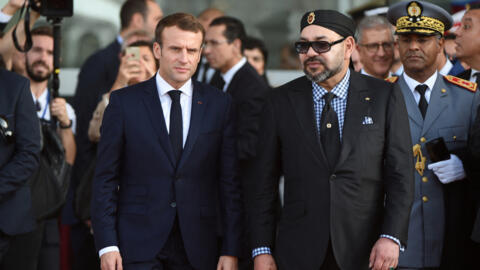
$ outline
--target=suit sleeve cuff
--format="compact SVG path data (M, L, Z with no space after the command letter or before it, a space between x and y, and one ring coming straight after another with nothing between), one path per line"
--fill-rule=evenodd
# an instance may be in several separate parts
M255 248L252 252L252 258L254 258L259 255L264 254L271 254L271 251L269 247L258 247L260 248Z
M109 247L102 248L99 252L99 257L100 257L104 254L110 252L116 251L119 252L119 248L116 246L107 246Z
M400 240L392 236L384 234L383 234L379 236L381 237L379 238L386 238L391 240L395 242L399 245L401 253L402 252L404 252L405 248L401 243Z

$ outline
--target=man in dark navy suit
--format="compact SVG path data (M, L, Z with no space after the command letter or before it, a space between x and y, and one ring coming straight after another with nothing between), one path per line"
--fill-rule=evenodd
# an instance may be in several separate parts
M7 252L11 238L16 235L33 231L35 224L31 207L30 189L26 182L38 165L38 156L40 149L40 138L39 123L36 114L31 94L28 80L16 74L0 69L0 217L0 263L3 255Z
M98 267L89 228L75 216L73 208L73 195L75 189L94 159L97 145L88 139L88 127L94 111L103 94L110 90L117 76L120 63L121 48L130 33L142 30L146 31L153 38L155 26L164 14L155 0L126 0L123 4L120 11L121 29L115 40L106 47L95 53L86 60L79 73L78 82L73 102L73 106L77 116L77 127L76 131L77 154L73 170L72 182L62 216L62 222L72 225L71 232L73 255L73 269L89 269Z
M228 95L208 85L191 80L200 59L205 30L193 15L181 13L176 13L161 20L157 26L154 54L161 64L156 76L145 82L113 92L103 118L102 133L97 156L97 165L93 184L92 221L95 240L101 259L102 269L131 269L236 269L240 247L242 208L240 186L236 179L236 155L232 103ZM218 235L222 236L222 245L218 246Z

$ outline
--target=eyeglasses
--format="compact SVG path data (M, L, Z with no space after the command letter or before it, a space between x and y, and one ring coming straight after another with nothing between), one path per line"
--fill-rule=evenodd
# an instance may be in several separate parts
M346 38L342 38L342 39L333 42L321 41L299 41L294 44L296 52L300 54L306 54L311 46L313 50L318 53L324 53L329 51L333 45L343 42Z
M382 43L376 43L362 44L358 44L361 46L366 48L369 53L376 53L381 45L381 47L382 47L385 52L392 52L394 47L394 42L384 42Z
M208 40L210 41L205 41L203 44L204 47L210 46L214 47L218 47L220 45L224 43L228 43L228 40L220 40L222 41L214 40Z
M13 141L13 132L10 130L9 129L8 120L7 122L6 117L0 115L0 137L3 137L6 141L8 143L12 143Z

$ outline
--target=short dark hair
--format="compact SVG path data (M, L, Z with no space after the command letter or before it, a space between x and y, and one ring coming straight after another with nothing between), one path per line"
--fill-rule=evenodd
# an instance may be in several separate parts
M214 19L210 25L210 26L214 26L225 25L225 30L223 34L229 43L231 43L235 40L238 39L241 41L242 45L241 51L243 52L244 48L243 43L246 37L246 32L243 24L239 19L232 17L226 16L225 16Z
M202 45L204 40L205 35L205 31L203 27L196 17L190 14L186 13L175 13L167 16L160 20L156 27L155 34L155 41L161 45L162 45L162 35L164 28L169 27L176 26L182 30L196 33L201 32L202 36Z
M53 30L50 26L46 26L46 25L44 26L40 26L35 28L31 30L31 36L48 36L52 38L53 38Z
M268 52L266 47L263 41L257 38L247 36L242 43L243 45L244 50L248 50L259 49L263 55L265 64L267 63L268 56Z
M126 0L122 6L120 11L121 29L126 29L129 25L131 21L134 14L139 13L143 16L144 19L146 19L148 14L148 9L147 2L153 0Z
M153 43L149 41L142 40L138 40L128 45L127 48L130 47L148 47L153 55L154 55L153 48ZM158 58L157 60L154 56L156 67L157 70L159 66Z

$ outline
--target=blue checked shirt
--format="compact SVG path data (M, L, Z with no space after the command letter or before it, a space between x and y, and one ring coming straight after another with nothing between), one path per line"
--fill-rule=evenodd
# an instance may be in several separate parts
M331 102L331 104L338 117L340 140L342 140L342 133L344 122L345 114L347 103L347 97L349 85L350 70L347 70L347 72L343 79L334 87L331 91L335 96ZM320 122L322 110L325 105L325 99L322 97L329 92L328 91L316 83L312 81L313 93L314 109L315 113L317 128L317 132L320 133Z
M335 111L337 115L339 124L339 128L340 140L342 140L342 133L344 124L346 107L347 107L347 100L349 84L350 70L347 70L347 72L343 79L330 91L336 95L332 101L332 106ZM314 82L312 82L312 87L314 106L317 128L317 132L320 133L320 121L322 110L325 105L325 101L322 97L329 92L328 91ZM271 250L270 247L261 247L255 248L252 252L252 258L258 255L265 254L271 254ZM404 248L398 239L389 235L382 234L380 237L390 239L396 242L400 247L400 249L403 253Z

